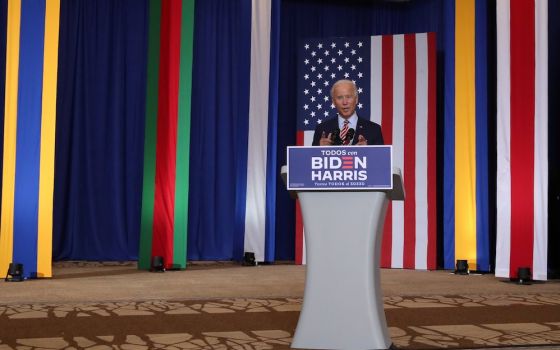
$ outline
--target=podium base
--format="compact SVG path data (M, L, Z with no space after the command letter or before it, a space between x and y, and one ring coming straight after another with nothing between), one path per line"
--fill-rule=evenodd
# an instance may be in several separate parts
M292 345L293 348L316 349L389 349L391 345L384 313L380 283L380 255L382 231L388 200L386 193L382 192L299 192L305 231L307 265L306 282L302 309Z

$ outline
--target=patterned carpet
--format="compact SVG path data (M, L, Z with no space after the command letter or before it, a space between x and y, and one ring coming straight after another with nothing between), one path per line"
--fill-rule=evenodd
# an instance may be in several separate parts
M114 302L75 304L0 305L0 349L238 349L288 349L296 326L302 301L300 297L274 299L234 299L174 301ZM384 299L386 313L393 344L400 349L424 349L541 346L545 349L560 349L560 294L472 296L390 297Z

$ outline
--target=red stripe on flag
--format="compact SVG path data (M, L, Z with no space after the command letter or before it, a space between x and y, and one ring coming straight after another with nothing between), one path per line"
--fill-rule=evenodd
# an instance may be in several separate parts
M535 5L534 0L517 0L510 2L510 42L511 76L511 118L510 122L511 128L510 142L511 152L511 235L510 276L517 277L517 268L523 266L532 267L533 255L534 199L533 195L534 183L534 173L535 89Z
M404 181L407 197L404 203L404 237L403 268L415 268L416 219L415 212L415 205L416 159L415 149L416 137L416 46L414 34L406 34L404 37L404 55L405 75L404 98L405 102L404 109L404 166L403 173Z
M428 186L427 190L428 212L428 236L427 269L436 269L437 237L437 226L436 195L437 191L436 186L436 155L437 151L436 144L436 61L436 38L435 33L428 33Z
M387 35L382 37L382 125L382 131L385 144L392 144L393 124L393 36ZM381 267L391 267L392 247L392 204L389 202L383 230L383 235L381 251Z
M296 200L296 206L295 210L296 212L296 223L295 246L295 263L301 265L303 262L303 224L300 205L298 200ZM304 146L304 131L298 131L296 138L296 145L300 146Z
M173 239L175 194L177 125L180 51L181 15L181 1L163 1L161 15L161 36L159 76L158 112L157 129L156 160L156 169L153 234L152 256L163 256L166 267L171 267L173 259Z

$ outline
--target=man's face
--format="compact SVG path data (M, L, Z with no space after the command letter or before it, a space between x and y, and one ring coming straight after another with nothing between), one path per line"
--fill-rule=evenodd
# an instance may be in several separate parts
M351 83L343 83L336 86L333 92L333 102L339 114L342 118L347 119L352 116L356 108L358 100L357 96L354 95L354 89Z

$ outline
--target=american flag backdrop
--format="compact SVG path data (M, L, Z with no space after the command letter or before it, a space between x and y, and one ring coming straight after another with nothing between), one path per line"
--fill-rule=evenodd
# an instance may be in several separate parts
M359 95L357 109L358 116L371 120L381 125L385 144L393 144L393 165L402 169L406 197L406 201L391 203L388 209L383 236L381 267L420 269L436 269L436 132L435 97L436 51L435 32L413 34L313 39L303 41L299 44L298 61L298 103L297 120L298 126L297 145L311 145L314 131L317 124L336 116L336 110L330 99L330 90L333 83L340 79L349 79L356 83ZM305 245L300 207L296 203L296 263L305 263Z

